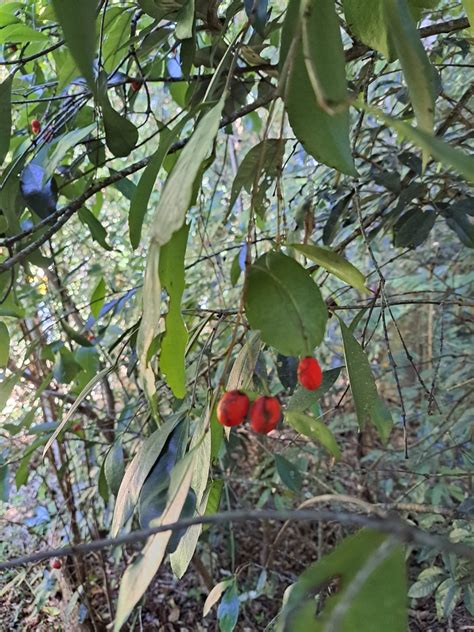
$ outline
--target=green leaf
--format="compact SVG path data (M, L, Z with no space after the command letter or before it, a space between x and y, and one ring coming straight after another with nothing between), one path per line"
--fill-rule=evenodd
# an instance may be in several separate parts
M12 120L11 111L11 92L13 75L11 75L0 84L0 166L2 165L10 147L11 131Z
M3 410L11 395L13 390L19 379L19 376L15 375L12 375L4 379L0 384L0 412Z
M295 465L280 455L274 454L274 459L277 472L283 483L292 491L296 493L301 492L302 480L301 473Z
M63 329L70 339L74 341L80 345L85 347L89 347L93 346L91 342L87 339L87 337L73 329L64 319L60 319L60 324Z
M111 530L112 537L116 537L119 531L132 515L139 498L140 492L144 482L154 465L165 445L168 438L178 423L182 418L180 415L174 415L145 440L132 461L128 466L123 477L117 496L112 523Z
M133 249L137 248L140 242L143 222L148 207L149 201L155 182L164 160L173 142L179 135L188 119L187 116L171 130L167 129L163 129L160 134L160 142L157 151L153 154L138 183L131 201L129 216L129 231L131 244Z
M230 586L226 590L220 602L217 613L220 632L232 632L237 624L240 605L237 589L236 581L234 580Z
M474 225L470 220L467 213L459 208L448 208L444 214L445 221L449 228L455 232L461 242L469 248L474 248Z
M288 74L283 92L285 104L291 126L296 136L308 153L321 162L350 175L357 175L353 160L349 136L350 121L348 108L343 106L334 113L329 113L330 106L345 102L347 98L344 55L338 19L335 9L334 0L290 0L283 28L280 61L280 74L288 61ZM322 97L329 102L324 110L321 106ZM315 83L319 83L319 95L314 94ZM305 56L313 79L311 83L305 60ZM302 40L307 50L304 55Z
M321 385L316 391L310 391L302 387L298 387L289 400L286 407L286 411L298 411L302 412L310 408L319 401L324 394L329 391L336 381L340 373L342 367L338 367L323 372L323 377Z
M452 168L469 182L474 182L474 156L469 155L452 146L429 133L417 127L416 128L404 122L385 115L379 110L371 108L367 108L384 121L389 126L393 128L401 136L409 140L428 153L436 160L448 167Z
M23 24L11 24L0 29L0 45L9 42L21 43L34 42L47 42L48 40L47 36L42 32L31 28Z
M133 609L145 592L164 559L168 543L172 535L170 530L151 536L147 541L141 553L131 565L127 567L121 582L114 625L114 632L118 632L129 616ZM188 494L190 487L194 464L193 453L191 453L176 465L172 473L167 506L161 517L153 522L153 526L176 522L179 518Z
M464 8L465 11L469 20L470 27L469 32L470 30L471 37L474 33L474 0L462 0Z
M418 576L417 580L410 588L408 594L409 598L423 598L432 594L439 585L444 577L445 573L440 567L432 567L422 571Z
M346 365L360 429L363 430L368 423L375 425L383 442L387 443L393 424L390 412L379 397L374 379L366 353L341 319L339 319L343 341Z
M434 225L436 218L436 213L431 210L424 211L418 208L413 208L406 212L398 219L393 228L393 242L395 247L404 248L408 247L414 249L425 241L428 237L430 232Z
M359 40L366 45L382 53L391 62L395 57L389 35L389 29L385 22L383 9L384 7L383 0L372 0L370 3L365 0L343 0L343 6L347 24L351 32Z
M247 318L252 329L260 330L262 340L276 349L284 355L293 356L309 354L320 344L324 336L327 319L327 310L319 289L307 271L293 259L279 252L268 252L260 257L249 269L245 305Z
M229 207L229 212L233 208L242 188L251 193L255 212L263 219L268 202L266 193L274 180L278 177L281 166L286 143L285 139L266 139L250 149L245 156L239 166L232 185ZM251 191L255 185L255 191Z
M78 215L80 219L84 224L88 226L93 240L97 242L106 250L112 250L112 248L107 242L107 231L101 223L90 210L85 207L83 207L79 210Z
M449 577L440 584L436 592L435 598L437 615L439 620L446 619L450 617L461 597L462 587L459 582L456 582L453 578Z
M339 632L405 632L408 628L406 601L406 573L403 547L384 534L365 529L342 541L335 550L308 568L291 588L276 628L278 632L291 632L299 630L310 630L314 632L325 632L332 630ZM317 616L314 595L333 581L337 580L336 586L325 600Z
M337 460L341 458L341 451L333 434L327 426L320 420L299 411L289 411L287 410L285 414L286 421L298 432L314 441L322 446Z
M435 96L434 87L434 72L424 48L412 17L406 0L384 0L384 17L389 31L392 44L399 58L419 128L430 133L433 129Z
M127 48L130 44L130 24L133 14L133 12L122 7L109 7L105 15L104 31L105 37L102 50L104 67L109 74L115 71L118 64L125 56Z
M106 291L106 285L103 277L101 277L94 289L91 296L90 301L90 310L93 317L97 320L100 312L104 304Z
M309 259L313 261L346 283L364 293L368 291L365 285L365 277L357 268L343 257L334 251L328 248L307 244L289 244L289 247L294 249L303 254Z
M232 366L228 379L226 387L227 390L247 390L251 388L253 375L262 346L259 332L250 332L248 338L240 350Z
M106 456L104 464L104 472L108 488L112 494L117 495L124 476L125 467L124 464L124 454L122 444L120 440L116 440L113 444Z
M114 110L109 100L106 88L104 88L101 95L100 101L102 110L106 141L107 146L115 157L125 157L129 155L135 147L137 143L139 134L135 125L123 115Z
M5 323L0 322L0 368L4 368L8 365L10 346L10 337L8 329Z
M142 386L149 400L153 397L155 381L153 371L148 365L147 357L150 344L158 332L159 319L161 312L161 286L158 272L161 246L165 245L176 231L183 225L192 197L194 181L203 161L211 151L214 139L217 133L224 102L224 96L213 108L202 117L189 141L181 152L166 183L155 212L150 232L151 242L147 258L143 291L143 313L137 339L137 349L140 365L140 377Z
M94 76L93 67L96 51L96 18L97 4L96 0L82 0L78 3L74 0L51 0L54 10L63 32L66 43L76 64L92 91L96 93L96 86Z
M2 464L0 467L0 502L7 503L9 498L9 472L8 465Z
M185 351L188 338L188 334L181 311L181 301L185 286L185 270L184 261L189 230L189 225L184 224L181 228L173 234L170 241L162 248L159 266L159 273L162 288L166 290L169 298L168 311L165 317L165 332L161 341L160 364L160 370L176 398L180 399L184 398L186 391L185 368Z
M195 6L194 0L185 0L185 1L178 13L177 18L177 22L175 31L176 39L183 40L191 38L193 34L193 30Z
M95 123L92 124L84 128L76 129L63 135L56 143L53 151L48 158L45 165L45 171L43 177L43 182L47 182L53 175L57 167L69 151L88 136L97 127Z

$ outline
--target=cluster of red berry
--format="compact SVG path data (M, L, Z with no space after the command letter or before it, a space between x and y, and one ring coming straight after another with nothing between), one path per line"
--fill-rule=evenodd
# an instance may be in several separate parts
M217 420L223 425L229 427L236 426L242 423L248 415L252 429L256 432L266 434L275 429L281 417L281 405L277 397L271 396L260 396L250 406L250 400L246 394L238 390L233 390L225 393L221 398L217 407ZM300 360L297 371L298 382L308 390L317 390L322 384L322 370L317 360L309 356Z

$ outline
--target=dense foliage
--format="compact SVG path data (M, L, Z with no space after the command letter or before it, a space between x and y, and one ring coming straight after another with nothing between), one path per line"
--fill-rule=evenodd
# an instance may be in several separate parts
M186 629L245 629L395 632L436 624L459 628L474 614L474 593L469 582L472 559L472 456L468 455L472 418L472 279L470 253L474 246L473 139L472 0L342 0L239 1L163 0L0 2L0 483L2 576L0 619L5 629L85 629ZM79 555L53 549L128 534L127 544L112 548L104 543ZM39 551L51 564L12 560ZM316 357L323 369L322 380L314 364L297 365L304 358ZM172 592L158 583L164 574L171 579ZM146 539L135 530L157 527ZM183 520L170 531L159 527Z

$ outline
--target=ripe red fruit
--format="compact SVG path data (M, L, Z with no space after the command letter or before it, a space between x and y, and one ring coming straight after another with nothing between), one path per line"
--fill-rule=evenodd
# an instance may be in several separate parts
M60 560L58 559L53 559L50 564L52 568L57 570L61 569L62 565Z
M130 84L131 88L133 92L138 92L140 89L142 84L141 81L137 80L138 79L133 79Z
M250 410L250 421L252 429L256 432L267 434L275 429L281 417L281 406L277 397L261 396L255 400Z
M314 358L309 356L301 359L298 365L297 374L298 380L301 385L308 390L316 390L321 386L322 380L322 371L318 361Z
M31 129L32 133L36 135L40 133L41 129L41 124L39 120L35 118L31 122Z
M233 390L225 393L220 400L217 407L217 420L223 425L229 427L238 425L242 423L248 412L250 404L248 397L245 394L238 390Z
M74 432L78 432L82 430L82 425L79 423L75 423L71 428L72 431Z

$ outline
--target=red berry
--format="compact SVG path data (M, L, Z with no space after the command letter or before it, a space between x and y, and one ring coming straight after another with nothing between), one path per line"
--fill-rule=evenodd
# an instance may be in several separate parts
M220 400L217 407L217 420L223 425L228 427L238 425L242 423L248 412L250 404L248 397L245 394L238 390L232 390L224 394Z
M317 360L309 356L301 359L298 365L297 374L299 383L308 390L316 390L321 386L322 380L322 370Z
M82 425L79 423L75 423L71 428L72 431L74 432L78 432L82 430Z
M133 79L130 84L133 92L138 92L140 89L142 84L141 81L137 80L138 79Z
M60 560L58 559L53 559L51 562L51 566L52 568L57 570L61 569L62 565Z
M32 133L36 135L40 133L41 129L41 124L39 120L35 118L31 122L31 129Z
M267 434L276 428L281 418L281 406L277 397L261 396L255 400L250 410L250 421L252 429L256 432Z

